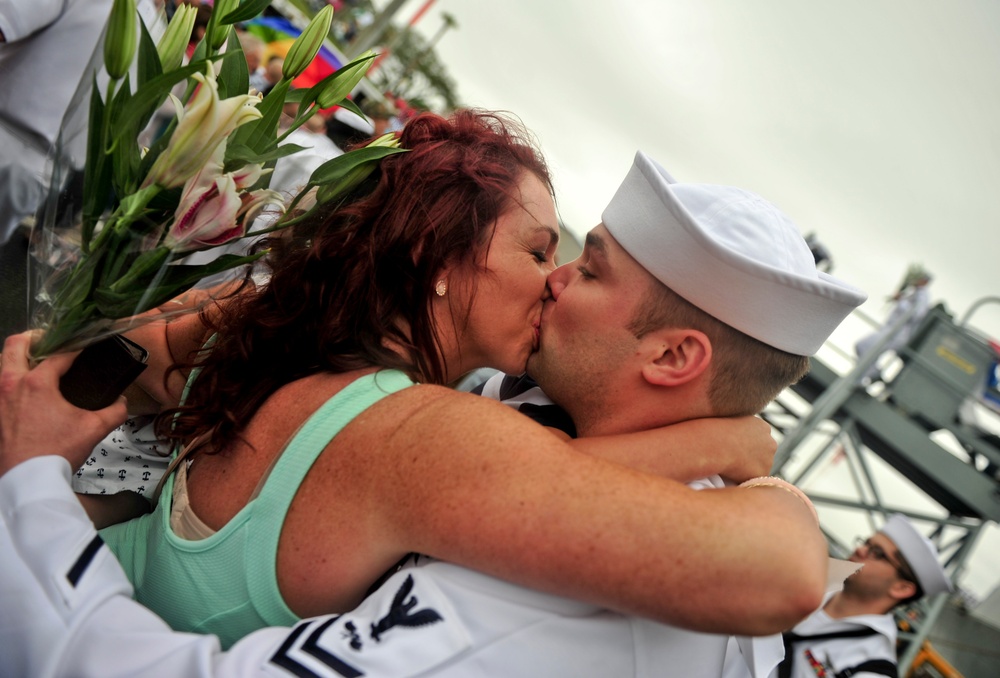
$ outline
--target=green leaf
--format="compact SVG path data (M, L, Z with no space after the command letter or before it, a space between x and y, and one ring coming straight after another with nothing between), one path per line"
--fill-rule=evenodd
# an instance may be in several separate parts
M140 21L141 32L138 58L136 95L151 81L163 75L162 65L159 52L147 30L144 23ZM168 93L164 92L157 98L146 101L139 99L129 105L136 108L134 112L137 119L134 128L136 135L148 125L156 111L166 99ZM125 130L119 130L119 136L124 134Z
M192 55L189 63L201 62L206 59L208 50L207 42L204 38L198 42Z
M118 123L123 129L115 129L115 138L126 138L131 125L135 125L145 117L150 107L154 110L163 102L173 86L189 77L196 72L203 70L205 66L205 60L193 61L184 67L158 76L149 81L135 92L128 106L125 110L117 112L119 116ZM136 136L132 135L130 140L133 144ZM212 60L222 58L216 55Z
M327 177L337 173L330 180L317 184L316 199L317 203L326 204L352 190L363 182L374 170L378 161L385 156L400 152L405 152L409 149L380 146L370 146L345 155L358 155L351 163L345 163L334 171L329 167ZM310 177L310 185L313 185L313 177Z
M361 110L353 100L347 99L346 98L341 101L339 105L343 108L355 114L364 120L367 120L367 117Z
M244 145L235 145L227 146L224 172L230 172L252 163L265 163L279 159L306 149L307 148L293 144L281 144L264 153L258 153Z
M110 281L108 286L111 291L118 293L139 287L144 287L155 278L157 273L166 262L170 254L170 249L161 246L154 249L145 251L139 254L132 263L125 275L114 281Z
M148 81L162 74L162 68L159 55L156 46L148 32L144 22L140 18L140 35L137 64L137 89L142 87Z
M226 56L236 55L240 58L226 58L223 62L220 72L217 78L220 98L224 99L237 95L247 94L249 90L249 74L246 59L241 47L235 28L231 28L227 44Z
M126 228L122 228L120 224L110 220L103 230L99 240L104 258L97 270L97 279L95 284L97 287L108 286L123 275L123 271L127 270L138 256L141 249L136 245L142 241Z
M93 81L88 123L88 133L83 192L81 246L84 252L88 253L95 226L107 205L111 194L111 165L105 153L105 140L103 136L103 119L105 106L97 88L95 76Z
M233 24L250 20L258 15L271 4L271 0L243 0L238 7L225 15L220 22L222 24Z
M117 195L128 195L135 191L139 184L138 169L142 160L139 146L134 143L117 143L114 148L111 155L113 167L114 184ZM138 135L138 129L134 129L133 138Z
M314 170L309 180L310 185L317 186L336 181L343 178L356 169L368 163L374 163L390 155L406 151L409 149L381 146L368 146L363 148L357 149L336 157L322 164Z
M94 289L93 299L98 315L111 319L127 318L139 314L157 305L153 304L143 309L141 301L143 297L144 290L137 291L131 290L125 293L117 293L105 288ZM162 301L167 301L170 297Z
M67 277L62 279L54 305L56 311L72 309L84 303L94 284L94 276L105 257L102 252L85 258L78 262Z
M31 350L33 357L40 358L65 350L74 350L83 346L74 346L75 341L90 335L98 329L102 323L94 314L94 306L91 302L71 308L67 312L52 316L45 321L46 330L43 335Z
M315 99L324 109L336 104L351 93L369 69L376 56L374 53L369 53L343 66L310 89L310 94L316 89Z
M289 91L286 95L285 100L286 103L300 103L304 101L304 98L308 90L302 89L301 88Z
M100 312L108 318L123 318L139 314L161 305L191 288L204 278L253 262L267 253L261 252L254 255L242 256L230 254L223 255L205 265L168 265L159 270L160 276L148 286L138 286L117 292L109 288L99 288L94 291L94 300Z
M285 96L291 84L286 80L280 80L256 108L263 114L261 118L241 126L230 136L230 142L244 145L258 152L268 152L274 144L278 125L283 108Z
M122 114L132 106L132 97L129 84L130 74L126 73L120 87L111 104L111 127L112 131L111 147L106 150L111 156L113 187L117 195L122 196L128 194L134 176L133 171L138 168L139 154L137 145L134 141L138 133L137 129L138 119L130 123L128 127L124 127L120 120Z

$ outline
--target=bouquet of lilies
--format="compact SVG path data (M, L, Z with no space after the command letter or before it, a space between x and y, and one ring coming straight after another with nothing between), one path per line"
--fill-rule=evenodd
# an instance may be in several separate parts
M61 350L74 350L127 327L136 317L196 285L201 279L249 263L263 255L224 254L205 264L193 265L183 262L190 254L285 227L309 215L301 208L329 203L360 182L383 156L400 151L390 135L336 158L317 168L286 214L264 228L248 232L261 208L271 204L283 208L284 197L268 189L269 167L281 157L303 149L282 141L319 109L338 105L363 115L347 97L367 71L375 55L367 52L308 90L291 90L289 83L311 63L328 34L333 12L329 5L320 10L291 47L284 62L283 77L264 98L250 90L248 68L233 26L259 14L271 0L217 0L205 34L187 65L182 63L194 24L196 8L180 4L157 45L138 18L134 0L114 0L102 52L109 81L103 97L94 76L90 101L78 252L60 263L57 258L39 296L43 310L34 320L44 331L32 349L36 359ZM173 98L177 116L148 150L138 147L138 136L167 97ZM300 110L288 131L279 132L278 122L285 102L297 102ZM170 92L180 83L187 83L183 100Z

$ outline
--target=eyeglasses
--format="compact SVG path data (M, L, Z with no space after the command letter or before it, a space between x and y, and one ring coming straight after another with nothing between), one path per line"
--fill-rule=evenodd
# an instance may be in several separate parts
M884 549L870 539L865 539L858 537L855 541L856 550L864 547L866 555L877 560L885 561L893 567L901 578L912 583L916 583L915 576L907 565L901 562L896 562L888 555Z

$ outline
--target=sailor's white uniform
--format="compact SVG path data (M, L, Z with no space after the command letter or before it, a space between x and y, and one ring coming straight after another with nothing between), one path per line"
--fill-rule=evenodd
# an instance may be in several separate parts
M826 614L822 607L794 627L791 632L800 637L809 637L841 632L858 633L870 631L869 635L797 641L789 647L789 655L792 659L790 678L815 678L822 669L833 678L840 676L853 676L857 678L881 678L887 675L895 675L897 627L892 614L869 614L835 619ZM865 663L880 660L888 667L879 672L863 669Z

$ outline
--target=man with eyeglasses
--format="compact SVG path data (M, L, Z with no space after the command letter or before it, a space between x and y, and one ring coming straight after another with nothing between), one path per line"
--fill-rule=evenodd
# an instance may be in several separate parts
M895 607L913 602L924 596L951 591L951 585L939 561L935 547L903 516L896 514L889 519L881 531L865 540L860 539L850 560L863 563L863 567L844 581L843 590L831 595L819 609L784 635L785 658L777 670L777 678L815 678L822 675L831 678L897 676L896 657L897 628L892 613Z

